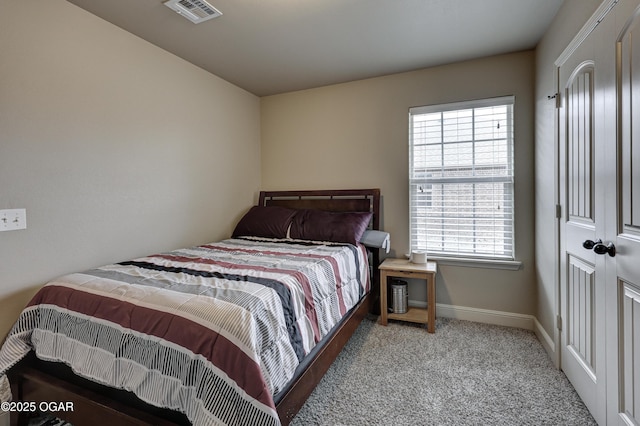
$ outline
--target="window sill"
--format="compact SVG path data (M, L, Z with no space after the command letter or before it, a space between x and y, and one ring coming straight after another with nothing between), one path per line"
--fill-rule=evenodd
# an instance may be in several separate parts
M521 269L522 265L522 261L516 261L488 259L479 259L457 258L432 256L428 255L427 259L435 261L440 265L446 265L466 267L492 269L513 270L513 271Z

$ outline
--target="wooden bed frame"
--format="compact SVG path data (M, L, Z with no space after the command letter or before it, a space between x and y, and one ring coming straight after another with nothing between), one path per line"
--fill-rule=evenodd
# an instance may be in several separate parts
M73 411L53 413L58 417L78 426L101 424L132 425L165 425L190 424L184 415L170 410L156 408L142 402L129 392L109 388L72 375L67 367L40 361L33 356L28 356L8 372L15 401L73 402ZM326 343L315 355L306 368L294 381L277 403L276 407L282 425L288 425L300 409L366 315L376 309L379 292L379 255L378 250L372 250L372 290L331 333ZM380 189L351 190L261 191L259 199L259 205L276 205L299 209L308 208L331 211L371 211L373 215L371 229L380 229ZM11 425L26 425L29 417L12 412Z

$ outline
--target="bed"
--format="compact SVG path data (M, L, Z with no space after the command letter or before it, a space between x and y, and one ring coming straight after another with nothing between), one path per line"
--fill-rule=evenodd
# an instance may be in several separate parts
M0 373L7 372L16 409L24 413L11 417L14 424L26 423L30 409L42 402L55 402L53 414L78 426L86 424L289 424L362 320L376 304L378 251L365 249L358 241L365 230L380 228L379 189L320 191L261 191L258 203L243 216L230 239L127 261L66 276L48 283L30 302L0 349Z

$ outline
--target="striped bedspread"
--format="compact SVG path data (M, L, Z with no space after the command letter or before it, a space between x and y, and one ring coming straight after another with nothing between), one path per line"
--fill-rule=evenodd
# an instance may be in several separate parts
M21 314L0 351L0 374L6 387L6 371L32 350L41 359L66 363L79 375L110 386L131 391L147 403L184 412L194 425L226 424L259 425L279 424L272 396L287 384L299 362L369 290L367 257L363 247L277 240L229 239L221 242L150 256L61 277L43 287Z

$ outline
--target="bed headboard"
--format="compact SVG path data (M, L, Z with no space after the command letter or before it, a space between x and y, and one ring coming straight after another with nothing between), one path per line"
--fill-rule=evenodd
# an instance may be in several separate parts
M380 189L330 190L275 191L260 191L259 206L278 206L299 209L313 209L337 212L373 212L371 228L376 230L380 229Z

